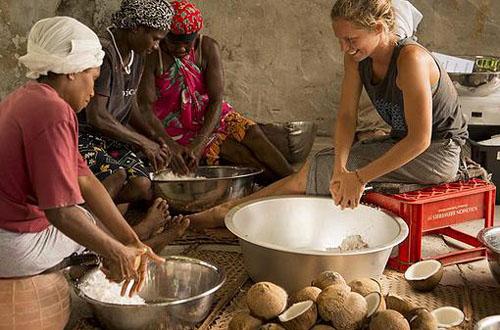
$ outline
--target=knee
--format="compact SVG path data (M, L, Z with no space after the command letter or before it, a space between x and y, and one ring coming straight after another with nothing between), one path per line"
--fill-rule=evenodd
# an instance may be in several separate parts
M152 187L151 182L148 178L144 177L134 177L129 180L130 189L135 192L136 195L141 199L149 200L152 199Z
M120 168L113 172L113 173L111 176L117 180L122 181L120 182L125 182L127 178L127 174L125 169L124 168Z

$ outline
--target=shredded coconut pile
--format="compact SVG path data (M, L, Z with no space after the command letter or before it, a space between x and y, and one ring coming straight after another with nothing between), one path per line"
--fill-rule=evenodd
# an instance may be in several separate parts
M102 302L116 304L137 305L141 305L145 304L144 299L137 295L137 294L130 298L127 293L123 298L120 294L122 285L114 282L110 282L102 271L96 271L87 278L80 286L83 293L89 297Z
M169 181L180 180L194 180L192 179L200 180L205 179L207 178L202 176L186 175L179 175L175 174L172 172L160 172L162 173L155 174L154 177L157 180Z
M341 252L342 251L349 251L361 249L369 247L368 246L368 245L363 239L360 235L349 235L344 238L341 243L339 247Z

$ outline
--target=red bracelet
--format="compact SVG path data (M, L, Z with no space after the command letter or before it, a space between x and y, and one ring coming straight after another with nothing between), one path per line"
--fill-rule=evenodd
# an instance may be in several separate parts
M358 171L359 170L355 170L354 172L358 180L361 185L365 185L365 184L362 179Z

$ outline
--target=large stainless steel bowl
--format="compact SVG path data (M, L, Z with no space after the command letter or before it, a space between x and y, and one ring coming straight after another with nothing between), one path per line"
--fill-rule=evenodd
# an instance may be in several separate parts
M152 179L154 193L156 197L161 197L167 200L171 209L175 210L182 213L190 213L202 211L229 200L243 197L249 194L253 191L253 184L256 176L263 170L247 167L219 166L203 166L198 168L196 175L207 178L205 179L175 180L163 180L157 179L153 174Z
M334 270L343 275L348 281L355 278L378 276L383 272L393 247L403 241L408 235L408 227L402 219L375 208L362 205L353 210L342 210L334 204L331 198L300 196L289 196L259 199L234 208L226 215L225 222L228 229L239 238L246 269L253 281L271 281L280 285L291 292L308 285L321 271ZM344 238L350 235L361 235L364 241L368 244L368 248L359 250L340 252L336 250Z
M464 96L486 96L491 94L500 88L500 58L496 57L472 56L464 56L463 58L475 61L474 72L470 73L448 73L455 86L459 95Z
M492 274L496 281L500 284L500 226L494 226L496 227L484 228L478 233L478 239L487 249L487 254L489 265L490 270Z
M211 308L215 292L221 287L225 280L225 276L221 270L211 264L195 259L185 257L171 256L166 258L166 262L160 266L152 264L148 270L148 275L144 287L138 294L146 301L146 305L126 305L106 303L90 298L78 289L78 285L74 286L78 295L88 303L98 319L108 329L135 330L152 329L182 329L191 328L207 316ZM85 277L98 270L94 269L82 278L79 282L85 281Z

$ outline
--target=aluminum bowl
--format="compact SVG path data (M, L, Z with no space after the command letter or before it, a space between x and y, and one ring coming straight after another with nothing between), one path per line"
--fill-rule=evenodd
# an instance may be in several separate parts
M207 179L173 180L159 180L152 174L153 189L155 196L164 198L168 201L170 208L181 213L192 213L202 211L229 200L243 197L253 192L253 184L256 176L263 170L246 167L220 166L200 166L196 172L196 176L201 176Z
M477 330L496 330L500 329L500 315L493 315L495 316L490 316L482 319L475 325L474 329Z
M464 58L475 61L474 72L470 73L448 73L455 86L459 95L464 96L486 96L491 94L500 88L500 57L494 57L472 56L462 57Z
M239 238L246 269L253 281L270 281L278 284L291 292L306 286L324 270L334 270L343 275L347 281L361 277L375 277L382 274L393 248L407 237L409 230L405 222L400 218L378 209L362 205L353 210L342 210L334 204L331 198L302 196L287 196L261 199L243 204L232 209L225 217L225 223L228 229ZM336 249L346 236L359 234L368 245L366 249L341 252Z
M150 329L182 329L191 328L207 316L211 308L215 292L224 284L225 276L221 270L210 264L196 259L176 256L168 256L164 264L157 266L152 263L148 269L148 274L144 286L138 294L146 301L146 305L128 305L105 303L86 296L78 287L78 283L82 283L92 272L99 271L95 268L82 277L80 281L74 283L75 292L87 302L102 325L109 329L137 330Z
M487 256L490 270L492 274L496 281L500 284L500 226L494 226L496 227L484 228L478 233L478 239L487 249Z
M289 162L293 164L305 161L311 150L316 136L317 126L313 121L292 121L288 122L260 124L259 125L269 139L280 151Z

